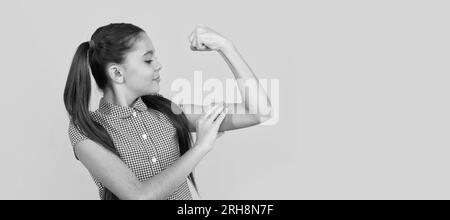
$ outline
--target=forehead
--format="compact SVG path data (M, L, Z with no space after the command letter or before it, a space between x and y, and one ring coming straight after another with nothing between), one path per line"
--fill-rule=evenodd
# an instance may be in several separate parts
M142 56L147 52L152 50L154 51L155 50L151 40L146 33L141 33L134 43L132 49L129 53L129 56Z

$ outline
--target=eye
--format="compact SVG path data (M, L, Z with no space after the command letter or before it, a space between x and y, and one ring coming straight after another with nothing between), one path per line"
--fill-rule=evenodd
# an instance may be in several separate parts
M144 61L147 63L150 64L154 61L153 60Z

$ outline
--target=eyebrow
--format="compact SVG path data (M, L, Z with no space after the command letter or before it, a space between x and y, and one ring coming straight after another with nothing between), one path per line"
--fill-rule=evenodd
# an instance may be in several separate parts
M154 50L151 50L149 51L142 55L144 56L148 54L154 55Z

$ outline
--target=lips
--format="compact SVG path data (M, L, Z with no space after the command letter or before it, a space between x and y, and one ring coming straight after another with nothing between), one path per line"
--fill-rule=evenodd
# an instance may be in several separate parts
M158 81L160 81L160 76L158 74L158 76L153 79L153 80Z

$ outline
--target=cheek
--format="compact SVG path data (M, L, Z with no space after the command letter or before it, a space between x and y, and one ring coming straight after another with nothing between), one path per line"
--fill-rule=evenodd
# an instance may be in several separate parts
M140 68L140 72L142 73L143 77L151 79L153 79L154 74L155 70L154 71L153 65L147 64L147 63Z
M135 71L129 73L127 81L127 85L128 83L130 87L139 88L139 89L146 86L150 83L150 79L146 73L141 70L137 69L133 70Z
M129 86L140 91L150 92L154 92L153 90L157 89L158 86L156 81L153 80L153 79L155 75L153 66L146 63L142 64L138 64L136 62L133 68L127 69L130 73L128 82Z
M153 81L154 74L154 70L151 65L146 64L144 65L138 67L140 68L136 69L136 74L141 82L142 83L151 83L152 79Z
M146 90L155 87L155 85L156 81L153 80L155 76L153 67L150 65L146 64L146 66L143 66L139 71L139 82L137 82L140 86L140 87L145 89Z

